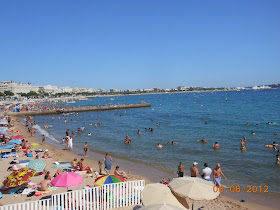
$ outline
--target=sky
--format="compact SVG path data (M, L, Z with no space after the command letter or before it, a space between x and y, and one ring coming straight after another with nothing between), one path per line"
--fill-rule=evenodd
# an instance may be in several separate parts
M107 90L112 88L127 89L150 88L156 87L167 88L174 88L178 86L233 87L280 83L280 0L274 0L179 0L50 0L46 1L30 0L0 0L0 68L1 74L0 81L31 82L33 86L50 85L103 89Z

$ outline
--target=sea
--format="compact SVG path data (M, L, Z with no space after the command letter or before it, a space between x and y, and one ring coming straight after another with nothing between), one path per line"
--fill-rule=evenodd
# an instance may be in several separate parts
M202 164L207 163L213 170L218 162L228 181L222 179L222 183L225 187L240 186L246 191L249 187L258 186L258 191L266 189L272 193L280 194L280 165L276 165L276 152L271 148L266 148L266 145L271 145L274 141L280 145L280 89L264 90L220 91L210 92L195 92L118 96L93 97L86 101L78 101L69 104L65 102L62 106L85 106L108 105L145 102L152 104L150 108L127 109L95 112L85 112L54 115L42 116L35 116L37 136L40 140L42 134L46 134L48 143L54 143L59 147L67 129L76 133L74 140L74 150L77 154L83 156L83 143L88 142L91 157L103 159L106 152L112 155L114 164L120 164L120 167L145 176L156 182L163 178L174 178L180 161L184 164L186 175L190 175L189 168L197 161L199 172L204 168ZM240 140L247 137L246 151L240 151ZM127 133L130 137L131 145L123 144ZM220 143L220 149L216 150L212 147L215 142ZM84 131L79 134L77 129L82 126L86 127ZM209 142L204 144L199 142L203 137ZM174 145L166 143L173 141L179 143ZM157 148L158 143L163 145L162 149ZM49 129L43 129L43 125L48 125ZM100 126L95 127L94 124L100 122ZM136 134L139 128L141 135ZM276 122L273 126L268 122ZM63 117L68 120L64 123ZM153 127L153 131L148 130Z

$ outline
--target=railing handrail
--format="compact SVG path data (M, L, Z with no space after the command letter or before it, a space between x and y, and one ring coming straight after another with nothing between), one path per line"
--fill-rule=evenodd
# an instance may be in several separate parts
M134 181L130 181L117 183L108 184L101 186L94 187L68 192L60 193L51 195L51 199L46 199L12 204L0 206L0 210L42 210L67 209L73 207L75 207L71 209L91 209L102 210L116 208L133 205L141 204L141 190L145 185L145 180L138 180Z

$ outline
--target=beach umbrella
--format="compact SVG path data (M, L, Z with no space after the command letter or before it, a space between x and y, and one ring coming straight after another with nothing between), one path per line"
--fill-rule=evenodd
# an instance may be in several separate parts
M3 181L3 185L8 188L13 187L19 186L23 184L29 180L35 175L36 171L32 169L28 168L24 167L26 168L22 168L13 172Z
M115 175L111 174L113 175L104 175L99 177L95 179L95 181L94 185L97 186L101 186L105 184L109 184L114 183L124 182L124 178L123 178L119 176Z
M60 174L54 178L51 182L55 187L67 187L67 191L68 191L68 187L71 187L80 185L84 180L84 179L77 174L72 172L68 173L64 173Z
M166 204L175 206L182 209L186 209L176 198L172 193L169 188L165 185L158 183L154 183L156 184L150 184L146 185L142 192L142 197L141 195L142 201L144 206L147 206L155 204Z
M219 192L214 192L213 187L214 189L214 183L197 177L181 177L179 178L175 178L170 182L169 186L173 192L174 192L178 195L184 198L188 197L194 200L211 200L216 198L219 194Z
M30 160L30 161L26 167L36 170L37 172L41 172L45 169L46 165L46 163L40 159L33 159L35 160Z
M141 208L141 210L183 210L183 208L180 208L176 206L168 204L154 204Z
M17 139L21 140L27 138L25 136L21 135L18 135L10 137L13 139Z

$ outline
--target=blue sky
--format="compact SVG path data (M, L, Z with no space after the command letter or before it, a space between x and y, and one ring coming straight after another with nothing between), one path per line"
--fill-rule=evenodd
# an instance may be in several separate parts
M100 88L107 89L114 88L127 89L146 88L153 87L172 88L180 85L193 86L241 86L280 83L280 0L236 0L232 1L224 0L219 1L215 0L192 1L184 0L87 0L54 0L44 1L14 0L8 1L0 0L0 58L1 80L14 80L18 82L30 82L34 85L44 85L49 84L62 86Z

